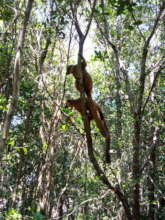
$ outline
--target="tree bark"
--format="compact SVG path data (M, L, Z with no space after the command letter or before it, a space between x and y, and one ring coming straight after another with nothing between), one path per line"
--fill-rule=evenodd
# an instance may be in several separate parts
M156 162L155 164L156 160L156 156L155 147L154 147L150 154L150 162L152 167L151 168L150 174L148 180L148 190L149 192L148 196L149 202L149 209L148 214L149 220L154 220L155 218L155 206L154 202L155 198L155 185L154 187L155 171L154 173L156 166L155 168Z
M162 3L161 3L159 12L154 22L152 30L149 35L145 40L142 52L141 62L140 66L141 68L139 82L139 86L140 84L138 91L136 107L134 109L134 128L133 149L133 170L132 168L133 176L133 180L134 184L133 189L133 214L134 220L139 220L140 218L140 147L141 141L140 139L142 118L143 116L144 96L146 77L146 64L150 42L156 31L158 27L160 22L163 18L163 12L165 9L165 2L164 2Z
M18 38L18 42L15 60L14 67L13 80L12 91L12 95L10 98L8 108L4 122L2 130L2 136L0 142L0 150L2 154L6 147L6 143L10 127L13 115L15 111L17 104L19 92L20 74L21 64L22 52L24 45L26 29L28 24L29 19L32 6L34 0L28 0L27 5L25 12L24 22L23 23L20 29L19 37Z
M115 65L116 63L115 72L116 90L116 94L115 98L116 102L116 109L117 107L116 114L116 122L115 131L116 137L119 137L116 140L118 141L116 142L119 143L121 138L122 132L122 125L121 121L122 117L122 110L121 112L122 103L120 93L121 86L120 79L120 68L119 55L119 51L117 47L111 42L110 37L109 30L109 26L107 21L104 15L103 19L104 29L102 32L100 27L99 26L100 31L104 36L106 41L113 50L114 55L115 59ZM103 13L104 14L106 6L106 2L103 0L101 0L101 4ZM118 159L119 158L121 158L121 151L118 144L117 152Z
M139 162L140 148L140 141L141 123L141 116L139 115L135 115L134 128L133 146L133 179L134 183L133 192L133 214L134 220L139 220L140 218L140 203L139 205L140 197L140 193L139 195L140 189L139 183L140 181L140 166Z
M131 213L127 199L123 194L120 188L121 187L115 187L111 184L103 171L99 165L96 158L95 157L94 152L92 139L91 134L90 124L88 118L86 114L85 107L85 97L83 85L83 80L81 66L81 59L83 52L83 47L86 36L90 26L89 24L86 32L84 35L82 32L76 18L75 19L75 25L77 32L79 36L79 47L78 66L78 71L80 79L80 84L81 90L80 94L83 101L83 112L82 116L84 124L84 128L86 135L88 151L88 155L91 162L96 172L96 174L105 185L115 193L119 200L120 201L121 201L126 213L127 218L130 220L132 220L132 216ZM93 11L95 7L95 6L96 5L93 5ZM113 47L113 49L116 49L116 47ZM96 2L95 0L94 4L97 3ZM90 15L93 16L93 13ZM73 12L73 8L72 6L72 10ZM73 13L74 15L76 14L74 13Z
M148 217L150 220L154 220L155 218L155 207L156 205L154 204L155 196L155 184L156 162L156 146L159 146L158 139L159 141L159 130L155 127L152 126L151 129L151 134L152 134L150 138L151 138L151 142L149 143L151 147L149 158L150 165L149 168L148 185L148 196L149 204ZM151 121L152 123L152 120Z

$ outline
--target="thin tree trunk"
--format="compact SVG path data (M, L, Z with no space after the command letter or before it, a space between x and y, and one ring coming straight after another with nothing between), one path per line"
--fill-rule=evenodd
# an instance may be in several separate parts
M151 145L150 143L151 149L149 159L150 164L149 168L148 185L148 195L149 205L148 216L149 220L154 220L155 218L155 206L154 202L155 198L155 181L156 163L156 147L158 144L158 139L159 141L158 135L159 137L159 131L156 130L159 130L153 127L151 129L151 135L152 133L151 140Z
M18 38L18 42L15 60L14 66L13 81L12 91L12 95L9 101L9 105L8 109L4 122L2 130L2 136L0 142L0 149L1 153L5 150L6 146L6 143L10 127L12 118L16 108L18 99L19 92L20 74L21 65L22 51L24 46L25 36L27 25L29 20L30 14L32 8L33 0L28 0L26 9L25 14L24 21L20 29L19 37Z
M43 145L47 143L48 147L45 160L42 161L39 172L38 178L38 182L37 191L39 199L39 204L41 209L48 219L50 219L51 215L52 207L50 198L52 190L53 172L53 166L52 168L54 154L55 150L54 148L55 144L55 140L53 136L52 135L53 128L57 126L60 115L57 115L58 108L55 112L52 117L52 121L48 123L50 124L50 125L49 129L47 125L46 128L43 124L47 124L46 122L44 111L44 103L42 103L41 106L41 117L42 125L40 127L40 134L41 140ZM46 43L44 48L41 52L37 63L37 67L38 75L42 75L43 67L45 60L47 55L48 49L51 43L51 35L49 35L46 40Z
M119 78L119 73L117 69L116 71L116 97L115 96L116 102L116 109L117 107L116 116L116 126L115 131L117 139L118 146L117 151L117 157L120 158L121 158L121 151L120 146L119 144L121 139L122 133L122 122L121 124L122 118L122 112L121 107L122 109L122 104L121 100L120 93L121 86ZM116 68L118 69L120 68Z
M134 220L139 220L140 218L140 203L139 205L140 197L140 193L139 195L140 189L139 183L140 179L140 166L139 162L140 148L140 140L141 122L140 115L135 115L134 128L133 147L133 179L134 183L133 194L133 212Z
M109 26L107 20L104 15L103 19L104 25L104 36L108 44L112 47L115 59L116 69L115 67L115 72L116 90L116 95L115 97L117 110L116 113L116 126L115 131L117 139L117 142L119 142L122 134L122 125L121 121L122 117L122 113L121 109L122 105L120 93L121 86L120 79L120 68L119 55L119 51L117 47L113 44L112 43L110 40L109 30ZM103 13L104 13L106 6L106 4L104 0L101 0L101 2ZM119 147L117 149L117 155L119 159L121 156L121 151Z
M148 193L149 205L149 210L148 214L149 220L153 220L155 219L154 215L155 217L155 206L154 202L155 198L155 189L154 182L155 174L154 170L155 172L155 167L156 157L155 146L154 148L151 152L150 157L150 162L152 167L150 173L148 180L148 187L149 195Z
M137 105L135 109L134 110L134 128L133 149L133 168L132 173L133 171L133 180L134 184L133 189L133 214L134 220L139 220L140 218L140 142L141 126L141 122L143 114L144 99L144 95L146 76L146 64L150 42L156 31L160 23L160 22L163 18L163 12L165 9L165 2L161 2L160 9L156 19L155 20L152 30L149 35L145 40L142 52L141 63L141 69L139 81L139 87L137 99Z

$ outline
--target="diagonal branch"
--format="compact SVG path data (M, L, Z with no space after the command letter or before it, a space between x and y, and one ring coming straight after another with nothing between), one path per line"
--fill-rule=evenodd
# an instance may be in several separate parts
M77 12L76 14L77 11L78 10L73 7L73 3L74 2L70 1L70 6L72 14L72 15L76 29L80 39L83 39L84 37L84 35L81 30L80 27L77 17Z
M88 34L92 21L94 14L95 9L97 1L98 0L95 0L93 4L93 7L91 9L91 14L90 19L87 26L85 33L84 38L86 38Z
M134 110L134 99L131 88L128 75L127 72L128 71L124 68L125 67L120 65L121 62L120 61L118 48L117 47L110 39L108 31L106 30L108 25L104 15L104 27L105 31L103 31L99 24L99 22L95 18L97 25L97 26L101 34L103 35L107 42L114 52L114 53L116 60L116 75L118 76L117 80L119 85L119 83L120 83L118 78L119 78L120 74L120 71L122 71L124 76L126 89L129 98L130 108L132 113ZM105 6L104 5L104 1L102 0L102 4L103 10Z
M129 205L127 200L123 194L119 186L115 187L111 184L103 171L100 167L95 157L93 151L94 153L93 146L91 136L87 129L89 129L85 126L86 135L87 139L88 151L88 155L90 160L93 165L97 175L104 184L111 190L115 193L118 198L122 203L126 211L127 217L129 220L133 219L132 218L130 211Z
M145 38L143 34L138 25L136 25L138 32L139 30L140 36L141 36L144 41L145 39ZM131 12L132 17L136 24L137 21L135 15L134 16L133 12Z
M148 96L144 104L142 109L142 113L143 113L150 98L152 92L156 85L157 80L159 75L161 71L161 70L165 68L165 66L160 66L156 73L155 74L155 75L152 85L148 94Z
M141 73L139 81L140 83L139 95L138 102L138 107L137 112L140 113L141 111L143 99L144 89L145 85L146 73L146 63L148 52L149 45L151 40L157 29L159 25L161 20L163 19L164 15L165 6L165 2L163 2L161 6L158 14L157 17L153 26L153 28L150 34L145 42L143 49L141 61Z
M93 5L91 9L91 13L89 21L86 28L85 33L83 33L80 27L80 25L78 21L76 11L74 7L73 8L73 4L74 3L70 2L70 6L71 8L72 14L74 21L75 26L78 34L79 36L79 55L82 56L83 49L83 45L86 38L89 32L91 25L95 9L97 1L98 0L94 0ZM79 61L81 58L82 57L79 57Z

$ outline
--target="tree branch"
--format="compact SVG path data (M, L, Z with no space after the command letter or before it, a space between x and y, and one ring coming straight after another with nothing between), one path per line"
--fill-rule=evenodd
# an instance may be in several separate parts
M133 114L134 110L134 100L132 92L130 85L128 74L126 69L122 68L121 69L121 70L123 73L124 78L125 82L125 87L128 95L130 106L131 111Z
M70 4L71 9L72 13L72 17L73 16L76 29L79 36L79 53L82 57L83 52L82 54L83 50L83 45L86 38L88 34L92 21L96 5L97 1L98 0L94 0L93 5L93 7L91 9L91 13L89 23L88 21L87 27L85 31L85 33L83 33L80 27L80 24L79 24L75 10L73 7L73 3L71 1ZM79 59L81 59L80 57Z
M92 10L89 22L88 23L85 33L84 37L85 39L88 34L92 21L95 9L97 1L98 0L94 0L93 6L91 10Z
M70 5L73 18L76 29L80 39L84 39L84 35L81 30L80 27L77 17L76 11L77 12L75 9L74 7L73 9L73 3L74 2L70 1Z
M138 102L138 106L137 113L140 113L141 111L143 99L144 89L145 85L146 73L146 63L148 52L148 50L150 42L158 27L160 22L164 15L163 13L165 8L165 3L164 1L160 7L160 9L156 19L154 23L153 28L150 34L145 42L143 49L141 61L141 73L139 81L140 83L139 95Z
M150 90L148 94L148 96L142 108L142 113L143 113L150 98L150 96L154 88L155 88L158 77L162 69L164 69L164 68L162 65L155 74L155 76Z
M132 218L128 203L127 199L124 196L119 186L117 188L112 185L109 181L105 174L99 165L95 157L94 152L91 134L91 132L89 120L86 114L85 103L85 96L83 84L83 80L81 66L81 59L83 52L83 47L84 41L86 37L89 30L90 24L89 22L89 24L83 39L81 38L82 36L80 29L81 30L78 23L75 23L76 29L79 35L79 47L78 66L78 72L80 76L81 97L83 101L83 112L82 116L84 124L84 127L86 135L88 151L88 155L91 162L92 163L97 175L104 184L116 194L119 200L120 201L121 201L126 211L127 217L131 220ZM94 7L96 6L93 6L93 10L94 12ZM95 3L96 5L96 0Z
M20 29L20 32L18 38L18 42L15 60L14 66L13 81L12 95L9 101L8 111L7 112L5 120L3 125L2 136L1 140L0 141L0 148L1 152L3 152L6 146L6 142L8 135L10 127L10 126L14 112L15 111L18 99L19 87L20 79L20 75L22 50L24 46L24 42L25 38L26 28L28 24L29 19L31 10L32 8L33 0L28 0L26 9L23 23Z

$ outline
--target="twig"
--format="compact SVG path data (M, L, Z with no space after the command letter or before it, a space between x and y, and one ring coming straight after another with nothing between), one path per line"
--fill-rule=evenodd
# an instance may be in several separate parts
M136 25L141 37L143 38L144 41L145 39L145 38L138 25ZM132 13L132 17L136 24L137 21L132 11L131 15Z

